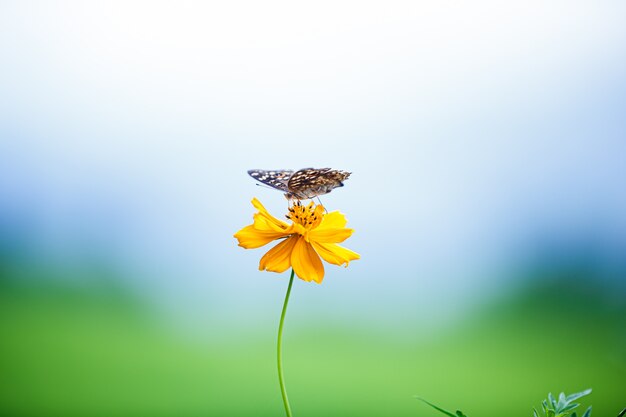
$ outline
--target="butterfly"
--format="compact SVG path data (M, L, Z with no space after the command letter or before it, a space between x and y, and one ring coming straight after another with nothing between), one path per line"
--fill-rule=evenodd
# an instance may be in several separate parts
M330 193L333 189L344 186L343 182L350 176L350 172L325 168L318 169L314 168L305 168L297 171L287 170L249 170L248 174L256 180L275 189L285 192L287 199L296 199L298 200L311 199L320 195Z

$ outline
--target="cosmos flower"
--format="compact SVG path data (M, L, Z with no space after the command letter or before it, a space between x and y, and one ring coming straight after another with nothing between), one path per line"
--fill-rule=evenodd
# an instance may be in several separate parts
M360 255L338 244L352 235L353 229L345 228L347 221L343 214L337 211L326 214L323 205L316 205L312 202L305 206L298 201L289 208L289 213L285 216L293 223L289 224L272 216L255 197L251 202L258 211L254 216L254 223L243 228L234 235L240 246L246 249L258 248L276 240L281 240L260 259L259 270L263 270L281 273L292 267L296 275L304 281L314 281L320 284L324 277L324 267L320 258L329 263L337 265L348 265L350 261L359 259Z

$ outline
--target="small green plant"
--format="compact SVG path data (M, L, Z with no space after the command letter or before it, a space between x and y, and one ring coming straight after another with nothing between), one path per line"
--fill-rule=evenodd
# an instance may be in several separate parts
M548 398L542 401L542 407L545 417L577 417L577 413L572 411L581 404L573 402L578 399L591 393L591 388L583 391L566 396L563 392L561 392L557 401L551 393L548 394ZM592 408L590 405L581 417L590 417ZM533 409L533 417L540 417L536 409Z
M422 398L416 396L415 398L416 398L435 409L438 411L451 417L469 417L461 411L457 409L454 415L453 413L443 409L429 402Z
M566 396L563 392L560 392L558 402L551 393L548 394L548 398L542 401L542 406L544 417L577 417L577 413L573 410L577 408L581 404L573 402L578 399L591 393L591 388L583 391ZM458 409L454 414L435 405L421 398L416 396L416 398L440 412L450 417L469 417ZM581 417L590 417L592 408L590 405ZM535 408L533 408L533 417L541 417ZM623 410L619 417L621 417L626 411L626 410Z

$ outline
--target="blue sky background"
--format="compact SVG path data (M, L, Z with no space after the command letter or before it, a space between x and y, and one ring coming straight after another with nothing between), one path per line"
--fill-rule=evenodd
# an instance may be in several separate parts
M0 229L2 245L37 263L79 271L97 264L115 271L124 286L155 304L180 326L237 324L248 327L275 321L288 276L255 271L264 251L239 249L231 234L252 220L251 198L256 196L279 216L286 206L281 193L256 187L245 171L252 168L332 167L354 172L345 186L322 199L329 210L343 210L356 232L346 245L363 255L346 270L329 266L323 286L296 282L293 315L301 322L331 322L390 328L413 319L427 326L456 318L493 295L513 290L529 266L591 259L607 274L597 285L613 285L626 264L626 119L626 4L618 1L440 2L319 2L312 4L241 2L3 2L0 7Z

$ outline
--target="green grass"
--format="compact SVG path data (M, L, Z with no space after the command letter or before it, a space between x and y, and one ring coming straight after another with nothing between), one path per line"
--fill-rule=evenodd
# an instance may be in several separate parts
M626 374L625 311L622 304L611 306L602 293L583 286L563 289L558 284L524 291L478 313L444 334L425 340L419 337L420 329L406 325L400 337L384 337L388 332L334 328L328 323L320 323L319 328L303 328L290 321L284 340L285 377L295 417L345 416L437 416L436 412L414 398L416 394L446 409L460 409L472 417L530 416L547 392L575 392L591 386L594 392L587 398L597 416L616 416L624 405L624 378ZM267 328L266 337L242 333L236 342L226 342L217 329L207 329L211 342L192 342L165 330L133 301L118 295L38 285L30 288L5 284L0 289L0 416L155 416L281 416L283 411L275 368L275 326Z

